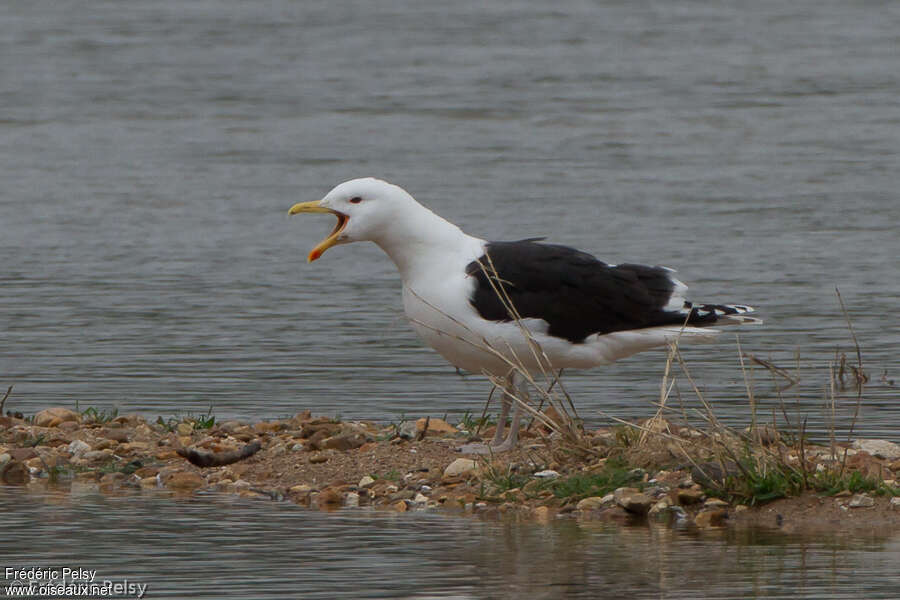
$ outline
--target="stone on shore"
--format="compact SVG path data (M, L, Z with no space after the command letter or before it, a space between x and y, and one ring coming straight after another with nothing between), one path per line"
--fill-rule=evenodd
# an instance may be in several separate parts
M165 486L171 489L180 490L193 490L205 486L206 482L201 476L195 473L187 471L178 471L170 475L165 481Z
M64 422L80 422L81 418L80 414L64 407L52 407L36 413L33 424L40 427L55 427Z
M74 440L68 445L67 450L72 457L75 458L81 457L83 455L87 452L91 450L90 445L85 442L81 440Z
M728 517L728 511L723 509L704 509L696 515L694 521L698 528L704 528L721 527L725 525Z
M445 480L450 479L462 478L475 473L477 466L476 462L474 460L462 458L458 458L449 464L445 469L443 473L443 477Z
M428 433L444 434L449 433L457 433L458 429L444 420L439 418L428 419ZM427 418L421 418L416 421L416 426L417 432L423 432Z
M31 477L28 468L21 462L17 460L10 460L4 464L0 470L0 481L12 485L23 485L29 483Z
M614 495L608 494L602 497L597 496L584 498L576 504L576 510L594 510L602 508L611 504L615 499Z
M629 513L641 515L646 515L654 503L653 499L645 494L639 492L635 493L625 494L616 499L617 504L623 508Z
M881 459L891 460L900 459L900 445L887 440L877 439L859 439L854 441L852 447L855 449L866 452L871 455Z
M874 499L866 494L857 494L850 499L849 506L851 508L860 508L871 507L875 505Z

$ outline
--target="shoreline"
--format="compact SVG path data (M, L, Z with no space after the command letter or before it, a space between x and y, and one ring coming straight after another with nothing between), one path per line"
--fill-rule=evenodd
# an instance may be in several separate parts
M516 450L493 456L463 455L456 448L473 438L472 423L455 425L430 417L391 425L341 421L304 412L287 419L249 423L237 421L216 422L212 416L150 421L136 415L105 415L90 408L81 413L54 406L28 418L0 416L0 482L31 490L64 489L69 482L94 486L100 491L165 489L184 496L207 490L286 502L321 510L366 506L398 512L432 510L455 514L542 522L566 518L630 525L653 522L679 529L702 530L763 528L791 534L849 532L886 534L900 530L900 446L884 440L862 440L836 448L801 444L801 454L781 440L769 440L767 452L783 454L785 464L809 463L802 475L822 478L825 469L841 469L828 489L760 492L749 498L740 496L753 475L739 465L696 461L701 433L654 417L639 424L597 429L584 434L585 450L579 453L539 426L527 433ZM488 427L480 436L488 440L492 432ZM719 466L727 471L712 479ZM655 433L636 439L640 431Z

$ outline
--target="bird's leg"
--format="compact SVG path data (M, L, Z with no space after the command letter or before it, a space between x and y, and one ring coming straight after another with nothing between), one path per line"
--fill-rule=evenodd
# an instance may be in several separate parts
M467 443L456 450L468 454L488 454L498 451L504 451L515 445L517 438L517 431L504 441L503 434L511 405L513 409L513 427L518 428L519 418L519 407L514 398L516 391L514 376L510 374L505 378L501 398L501 408L496 427L495 435L489 444L477 443ZM510 437L514 439L507 448Z
M511 394L514 392L513 379L512 374L505 379L503 389L501 393L501 410L498 418L494 437L490 444L491 447L498 446L502 443L504 430L509 413L510 407L513 402Z
M526 380L521 377L516 377L514 374L509 377L509 386L504 392L505 399L509 399L510 403L513 403L513 409L512 420L509 433L504 441L498 444L497 435L491 445L491 449L495 452L501 452L511 450L517 445L521 414L521 403L528 401L529 397Z

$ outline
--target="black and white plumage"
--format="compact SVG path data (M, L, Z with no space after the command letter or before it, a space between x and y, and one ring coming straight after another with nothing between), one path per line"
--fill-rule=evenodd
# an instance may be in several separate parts
M310 263L332 246L355 241L372 241L381 247L395 263L403 279L403 302L406 315L421 338L456 367L505 379L510 371L509 360L514 360L532 372L547 368L528 337L537 342L553 369L595 367L677 339L684 341L714 339L718 331L709 326L760 322L746 315L752 307L730 304L691 304L685 297L686 287L668 268L629 264L609 265L586 253L565 246L543 243L535 239L507 242L490 242L470 236L418 203L404 189L374 178L355 179L338 185L320 201L295 204L288 213L331 213L339 219L331 234L308 254ZM517 441L519 414L515 409L509 437L500 439L511 393L525 394L524 382L509 379L493 450L510 449Z

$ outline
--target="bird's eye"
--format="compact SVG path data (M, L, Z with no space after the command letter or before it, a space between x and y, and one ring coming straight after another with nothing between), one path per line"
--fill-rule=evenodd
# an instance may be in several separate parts
M358 196L357 196L350 199L349 202L355 204L362 202L362 198Z

